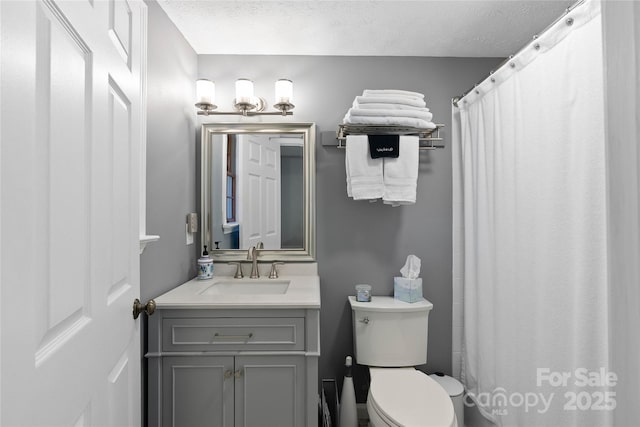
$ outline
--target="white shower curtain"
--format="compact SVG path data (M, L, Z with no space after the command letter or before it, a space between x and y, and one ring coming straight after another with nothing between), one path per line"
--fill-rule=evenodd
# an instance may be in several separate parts
M608 426L616 395L608 369L606 221L603 74L600 9L598 1L588 1L570 13L459 102L453 113L454 294L462 308L461 377L468 393L467 404L476 404L484 416L501 426Z

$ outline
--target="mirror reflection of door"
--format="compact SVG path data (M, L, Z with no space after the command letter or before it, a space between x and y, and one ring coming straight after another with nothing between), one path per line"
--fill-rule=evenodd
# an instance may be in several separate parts
M281 210L280 197L281 193L280 180L280 145L274 138L264 134L237 135L237 177L239 200L237 200L237 212L240 225L239 233L240 247L245 248L256 246L259 242L263 243L265 249L281 249Z
M261 241L265 249L301 249L304 243L304 164L303 160L304 142L302 134L222 134L211 146L211 211L211 225L212 241L218 243L220 249L247 249Z

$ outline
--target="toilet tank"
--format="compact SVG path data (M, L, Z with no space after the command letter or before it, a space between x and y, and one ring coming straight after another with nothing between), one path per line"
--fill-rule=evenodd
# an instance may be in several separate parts
M354 296L349 296L349 300L352 310L352 316L355 358L357 363L370 366L389 367L415 366L425 364L427 359L428 316L433 304L426 300L419 301L414 303L406 303L387 296L373 296L371 302L357 302Z

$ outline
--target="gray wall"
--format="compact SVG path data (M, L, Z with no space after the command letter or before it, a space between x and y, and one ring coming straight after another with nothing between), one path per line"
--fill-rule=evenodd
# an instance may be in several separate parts
M185 232L186 215L190 212L197 212L196 165L196 123L194 103L195 95L195 81L197 77L197 55L155 1L148 1L148 65L147 82L148 86L147 133L147 233L160 235L160 240L148 245L141 257L141 296L143 300L155 297L194 277L197 273L196 266L198 254L197 239L194 245L187 246Z
M424 296L435 305L430 317L428 363L423 370L451 372L451 249L451 148L421 154L417 201L416 205L394 208L379 203L357 202L347 198L345 184L344 151L320 145L321 138L334 138L337 125L356 96L364 89L396 88L423 92L436 122L445 124L444 134L446 144L450 145L450 100L483 78L501 60L494 58L342 57L200 55L198 68L200 77L216 80L217 104L220 109L228 110L233 96L233 85L236 78L247 77L254 80L257 94L273 102L273 83L278 78L291 78L294 82L294 116L287 120L316 122L320 138L316 151L317 215L317 255L321 285L321 347L320 378L336 377L341 385L344 357L352 353L351 315L346 296L354 294L354 284L369 283L373 288L373 295L391 295L393 291L393 278L404 263L407 255L414 254L421 258ZM364 370L359 368L356 372L358 401L365 399ZM265 122L269 118L253 118Z

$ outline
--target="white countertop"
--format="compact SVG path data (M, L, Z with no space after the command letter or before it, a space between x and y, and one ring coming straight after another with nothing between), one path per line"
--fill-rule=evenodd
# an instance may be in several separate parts
M236 280L246 282L252 280L267 282L270 264L259 265L260 279L247 279L248 275L243 279L232 279L236 266L218 262L214 267L214 275L213 279L203 280L193 279L154 299L158 309L208 309L212 308L221 309L265 309L320 308L320 289L316 263L293 263L279 266L279 278L274 281L290 281L286 294L226 294L222 295L202 294L206 289L219 282L223 281L227 282ZM246 275L250 269L250 264L242 266Z

